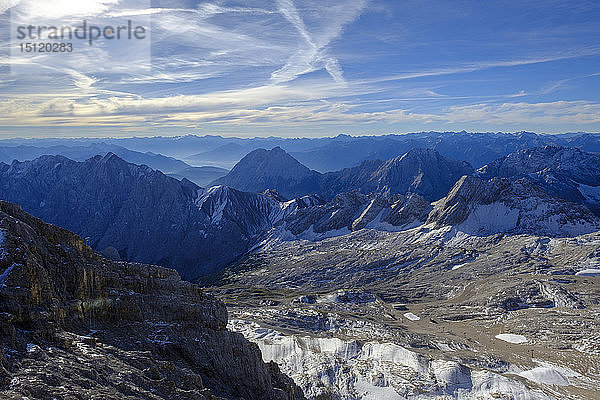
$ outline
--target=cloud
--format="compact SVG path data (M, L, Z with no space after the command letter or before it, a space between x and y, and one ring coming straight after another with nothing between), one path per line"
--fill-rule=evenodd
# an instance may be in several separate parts
M105 13L112 7L119 3L119 0L54 0L50 2L37 0L21 0L18 4L17 10L20 16L26 20L26 21L56 19L67 17L84 17L96 16ZM13 5L17 5L17 2L13 2ZM0 10L2 10L2 5L0 5Z
M524 102L493 104L477 104L462 106L453 106L448 108L444 118L451 123L461 123L474 122L498 125L499 124L511 125L515 124L562 125L568 124L575 125L595 124L600 123L600 104L586 101L556 101L554 102L526 103Z
M21 1L19 0L0 0L0 14L2 14L19 3Z
M468 63L456 66L430 70L426 70L379 77L362 81L364 83L376 83L414 79L473 72L495 68L510 67L546 63L556 61L572 59L589 56L600 55L600 47L586 47L579 49L574 49L545 56L511 60L503 60L487 61Z
M338 60L327 52L327 46L334 40L342 34L344 26L353 21L360 15L367 4L367 0L359 0L338 3L337 5L324 5L322 9L329 17L324 25L315 28L314 32L310 32L292 0L277 0L276 4L279 11L292 25L300 35L302 41L297 50L290 57L285 65L271 74L271 80L276 83L291 81L302 75L324 68L337 83L344 83L343 73Z

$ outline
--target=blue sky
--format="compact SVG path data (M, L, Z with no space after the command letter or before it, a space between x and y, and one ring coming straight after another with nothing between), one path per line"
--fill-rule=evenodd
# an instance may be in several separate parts
M51 3L38 0L0 0L0 136L108 136L210 134L245 136L327 136L339 134L377 134L422 131L471 131L600 132L600 1L469 1L333 0L205 1L56 0ZM16 21L40 24L50 16L58 21L129 19L148 27L150 48L101 42L88 47L80 43L73 55L20 55L9 51Z

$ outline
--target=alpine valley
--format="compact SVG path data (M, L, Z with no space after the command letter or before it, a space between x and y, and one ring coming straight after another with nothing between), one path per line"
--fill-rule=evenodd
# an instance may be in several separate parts
M432 133L310 139L257 138L246 139L199 136L111 139L47 139L3 141L0 151L0 285L0 397L10 399L162 399L290 399L333 400L384 399L598 399L600 383L600 151L600 136L591 134L541 135L530 133Z

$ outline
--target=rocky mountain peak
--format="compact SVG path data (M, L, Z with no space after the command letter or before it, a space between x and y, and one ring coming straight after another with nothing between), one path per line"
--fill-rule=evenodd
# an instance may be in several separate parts
M212 185L226 185L244 191L260 193L269 188L274 189L284 197L292 198L313 192L318 186L319 173L309 169L279 147L275 147L271 150L259 149L252 151L239 161L227 175L214 181Z
M479 174L484 177L495 176L511 178L524 176L545 171L551 171L565 173L575 181L589 185L600 185L600 155L584 152L577 148L547 145L549 146L530 148L517 151L496 160L478 170Z
M600 155L593 153L586 153L577 148L554 146L544 146L516 151L504 157L500 158L481 168L477 172L478 176L487 179L495 176L507 178L514 180L525 178L534 182L548 193L554 196L577 203L585 205L600 216Z
M526 179L514 181L504 178L496 178L485 180L465 175L456 183L447 196L436 203L428 218L427 223L432 223L438 226L454 226L467 233L477 235L488 235L496 233L504 233L517 234L522 233L552 236L574 236L592 232L600 228L600 219L585 207L551 196L534 183Z
M390 195L396 193L418 193L430 201L437 200L445 195L452 186L461 176L472 174L474 170L468 162L452 160L444 157L432 149L413 149L405 154L387 161L380 166L373 174L367 184L363 186L363 191L371 191Z

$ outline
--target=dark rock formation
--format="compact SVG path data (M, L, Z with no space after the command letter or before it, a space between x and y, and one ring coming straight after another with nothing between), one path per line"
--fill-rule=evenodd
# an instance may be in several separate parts
M48 224L23 212L19 206L0 201L0 346L0 397L4 399L156 399L302 399L302 393L290 379L280 373L277 365L263 363L257 346L249 343L240 335L226 330L227 314L224 304L204 293L198 286L181 280L175 271L156 266L109 261L96 254L76 234Z
M284 197L293 198L317 191L320 174L307 168L280 148L276 147L271 150L258 149L251 152L241 159L226 176L213 182L216 185L226 185L243 191L254 192L262 192L267 189L274 189Z
M186 179L179 181L147 167L127 163L112 153L104 157L95 157L81 163L59 156L44 156L29 162L14 162L10 165L0 164L0 198L21 204L25 210L42 219L70 230L84 237L93 248L99 250L114 246L122 260L149 263L176 268L185 279L193 279L201 275L213 272L236 259L253 245L257 235L271 227L280 210L279 203L267 197L226 188L215 188L205 191Z

